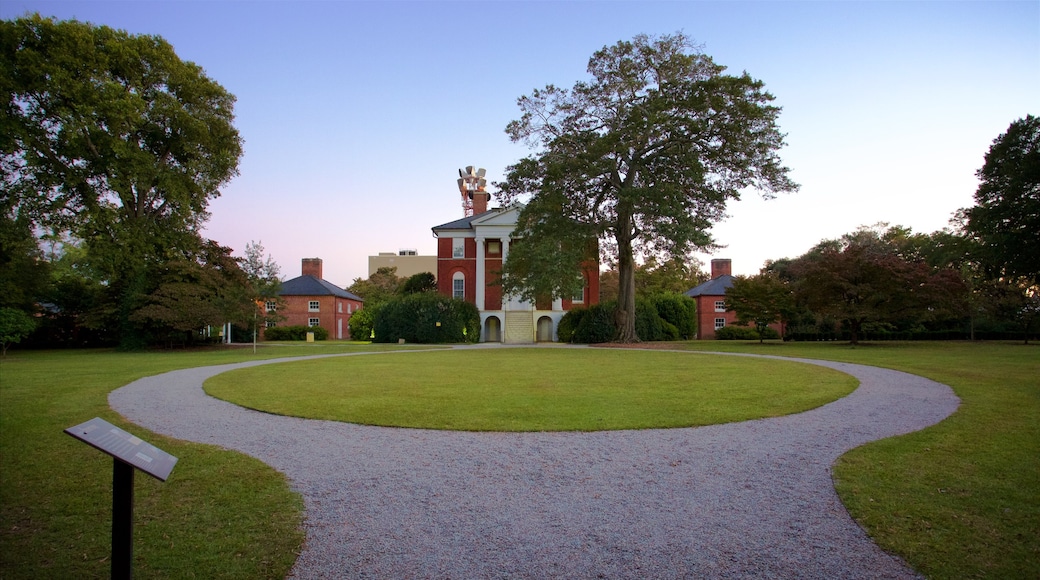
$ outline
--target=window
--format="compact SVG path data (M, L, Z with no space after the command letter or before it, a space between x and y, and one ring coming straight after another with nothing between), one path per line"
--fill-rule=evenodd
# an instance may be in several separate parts
M277 307L277 303L273 301L266 301L265 307L267 312L272 312L276 311Z
M265 324L265 328L271 328L276 327L276 323L273 321L266 321Z
M309 318L308 325L310 327L314 327L319 326L319 319L317 318Z
M318 312L320 309L319 301L309 301L308 311L311 312Z
M487 251L488 255L500 255L502 246L501 245L501 241L497 240L489 240L487 243Z
M715 330L718 330L725 327L726 326L726 322L724 318L715 318L715 320L714 324Z
M714 302L715 308L715 312L725 312L726 310L725 302L720 300Z
M465 238L452 238L452 258L465 258Z
M463 272L457 272L453 274L452 285L452 297L458 299L465 299L465 280Z
M341 313L343 312L343 306L342 302L337 304L338 308L338 312Z
M575 293L571 299L573 303L584 303L584 287Z

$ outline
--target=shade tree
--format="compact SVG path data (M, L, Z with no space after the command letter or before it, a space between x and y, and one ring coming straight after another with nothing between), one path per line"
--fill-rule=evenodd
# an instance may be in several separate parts
M643 35L599 49L590 59L587 70L591 78L566 89L550 85L517 99L522 115L505 129L513 141L529 143L537 151L507 168L505 182L497 184L505 203L526 200L513 235L523 240L511 247L502 278L504 292L532 300L542 296L570 296L580 289L582 267L597 251L618 266L618 299L614 314L618 341L637 341L635 321L635 270L640 258L653 257L661 262L689 256L693 250L713 247L710 227L725 216L726 203L752 188L766 197L797 188L776 153L784 144L777 122L780 111L762 82L746 74L730 75L681 33L656 37Z

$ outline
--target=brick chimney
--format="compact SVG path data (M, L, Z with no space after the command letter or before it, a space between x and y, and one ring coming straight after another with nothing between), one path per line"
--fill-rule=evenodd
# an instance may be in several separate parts
M490 193L482 189L472 192L472 201L473 215L478 215L487 211L490 197Z
M731 259L713 259L711 262L711 278L715 279L725 275L731 275Z
M302 275L310 275L322 280L322 260L319 258L304 258L302 261Z

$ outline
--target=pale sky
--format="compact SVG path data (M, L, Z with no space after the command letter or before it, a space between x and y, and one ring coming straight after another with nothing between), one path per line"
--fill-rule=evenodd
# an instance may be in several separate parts
M783 110L778 122L789 144L779 153L802 190L765 202L752 193L729 205L730 218L712 230L723 250L696 259L731 258L735 274L755 274L766 260L799 256L817 243L883 221L926 234L944 228L955 210L971 205L984 153L1013 120L1040 113L1040 1L1021 2L533 2L159 1L71 2L3 0L0 17L13 18L32 12L162 36L172 43L181 59L193 61L237 97L236 124L246 143L239 174L211 204L205 235L241 253L249 241L260 241L288 279L299 275L301 258L322 257L326 279L342 287L367 274L367 256L406 249L435 254L431 227L463 217L456 182L459 167L486 167L489 181L501 181L506 167L531 152L522 144L511 144L503 128L519 114L515 99L549 83L567 87L585 78L588 59L597 49L640 34L686 33L720 64L762 80Z

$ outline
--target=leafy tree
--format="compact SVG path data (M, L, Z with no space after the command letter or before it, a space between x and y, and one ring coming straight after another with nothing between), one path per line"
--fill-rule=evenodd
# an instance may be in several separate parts
M428 292L436 292L437 288L436 277L431 272L423 272L412 275L402 283L398 289L398 293L407 295L412 294Z
M911 260L900 254L896 245L876 230L863 228L838 240L824 241L790 264L790 271L796 277L795 296L817 315L842 321L849 327L852 344L857 343L864 325L869 323L929 320L963 308L964 285L958 272L951 269L934 269L922 260Z
M374 307L391 298L397 293L402 284L403 280L396 275L397 267L381 267L367 279L356 278L347 290L363 299L365 308Z
M645 264L636 267L635 274L635 286L637 295L648 295L658 293L669 293L682 294L701 283L707 280L707 276L700 270L696 263L691 263L683 257L673 258L659 263L654 257L650 257Z
M761 82L747 75L729 75L709 57L696 51L687 36L680 33L660 37L638 36L632 41L605 47L592 56L587 67L592 80L579 82L568 90L549 85L517 100L522 114L505 129L513 141L526 141L539 151L509 167L505 182L497 185L506 204L531 195L520 214L515 235L524 239L512 247L504 269L503 288L508 293L528 298L572 295L578 288L582 264L598 249L618 263L619 287L616 311L617 341L635 341L635 272L638 255L666 260L686 256L694 249L711 247L710 225L724 217L726 203L751 187L767 196L797 189L776 155L784 140L775 123L780 111Z
M736 312L738 325L754 324L761 342L765 339L766 330L770 324L788 320L794 314L794 295L789 286L776 275L765 273L754 276L738 276L733 279L733 286L727 290L725 302L727 310Z
M980 242L982 262L994 270L990 278L1003 276L1028 278L1032 285L1040 285L1040 118L1030 115L1012 123L1006 132L997 137L985 157L984 166L976 173L981 182L975 194L976 205L965 210L966 232Z
M284 305L284 300L280 295L280 268L270 255L265 255L265 250L261 242L251 242L246 246L245 256L241 264L242 269L250 283L252 296L257 305L257 311L263 317L258 321L254 312L254 333L259 325L266 326L267 322L277 323L285 318L280 313ZM273 303L276 307L271 311L267 307L267 303Z
M232 123L234 97L193 63L180 60L169 43L156 36L138 35L75 21L58 22L37 15L0 23L0 72L5 100L0 115L0 184L9 198L40 225L67 229L85 242L91 262L104 279L109 295L104 310L120 333L125 347L141 342L130 317L154 288L163 264L180 250L204 243L198 235L209 201L219 195L219 188L235 175L242 150L241 140Z
M7 207L0 215L0 307L12 307L31 313L37 311L37 305L49 282L49 264L45 261L32 229L32 223L23 215L17 214L13 208Z
M247 276L231 253L230 249L211 241L203 245L197 254L184 256L167 262L164 273L156 290L147 296L144 304L132 314L131 320L146 325L151 334L168 341L191 341L195 333L208 326L217 326L228 321L245 325L254 318L256 306L253 297L253 288Z
M11 344L19 342L33 332L35 325L33 318L28 314L22 310L16 308L6 307L0 307L0 353L5 357L8 348Z

